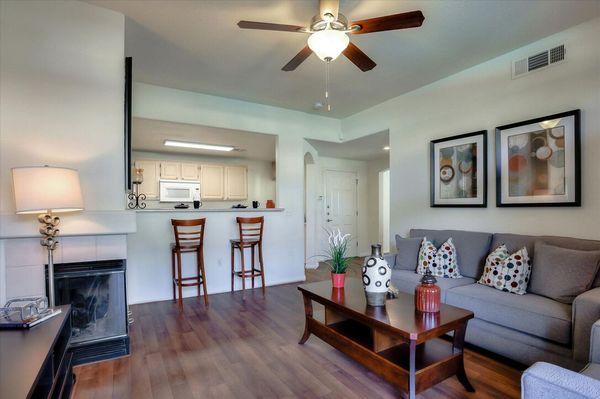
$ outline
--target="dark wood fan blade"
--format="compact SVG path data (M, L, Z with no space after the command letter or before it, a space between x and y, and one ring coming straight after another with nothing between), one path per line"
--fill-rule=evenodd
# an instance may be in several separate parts
M339 6L339 0L320 0L320 13L321 17L328 13L332 14L334 18L334 22L338 18Z
M283 71L291 71L295 70L298 66L312 54L312 50L307 45L282 68Z
M250 21L239 21L237 25L243 29L247 29L270 30L275 31L298 32L303 32L305 29L305 27L293 25L280 24L260 22Z
M371 59L355 45L351 41L343 52L346 57L360 69L364 72L368 71L372 69L376 66L376 63Z
M356 21L353 22L352 25L359 25L361 29L351 32L355 34L363 34L382 31L402 29L417 27L421 26L425 18L424 17L421 11L413 11L404 13Z

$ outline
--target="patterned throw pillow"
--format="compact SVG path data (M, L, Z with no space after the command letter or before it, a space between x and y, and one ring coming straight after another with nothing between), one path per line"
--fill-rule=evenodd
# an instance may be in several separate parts
M424 236L419 253L419 260L416 272L424 275L428 268L434 276L448 278L462 278L456 259L456 250L453 241L451 237L437 249L431 241L430 241Z
M531 271L531 262L528 255L527 249L524 247L512 254L509 254L506 246L502 244L487 256L483 274L477 283L490 286L503 291L521 295L525 294Z
M509 257L509 253L505 244L501 244L487 256L483 273L478 283L502 289L504 285L504 281L501 273L503 261Z

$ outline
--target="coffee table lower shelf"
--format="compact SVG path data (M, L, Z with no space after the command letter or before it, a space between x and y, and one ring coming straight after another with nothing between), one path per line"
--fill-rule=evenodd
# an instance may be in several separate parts
M368 327L352 320L348 320L329 325L320 322L315 319L310 319L309 324L310 332L334 347L404 391L408 393L407 397L411 397L410 343L403 343L381 351L377 352L372 349L373 339ZM437 338L415 346L414 395L458 373L462 365L462 352L456 352L451 342Z

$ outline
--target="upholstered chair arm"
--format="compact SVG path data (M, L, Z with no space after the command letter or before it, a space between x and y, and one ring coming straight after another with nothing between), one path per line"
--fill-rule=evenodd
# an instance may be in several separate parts
M592 326L590 345L590 357L589 359L590 363L595 363L600 364L600 320L597 320Z
M592 332L592 326L596 321L600 319L600 287L590 290L576 297L573 303L572 310L573 337L573 356L575 360L585 363L589 360L590 350L590 336Z
M521 378L521 399L539 399L550 398L573 399L591 399L600 397L600 381L555 365L543 362L537 362L527 369L523 374Z
M384 258L387 262L389 266L393 269L395 267L396 261L396 253L386 253L388 254L384 254Z

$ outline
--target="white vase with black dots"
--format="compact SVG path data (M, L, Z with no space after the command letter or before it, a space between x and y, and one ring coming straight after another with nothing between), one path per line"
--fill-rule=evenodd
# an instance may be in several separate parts
M391 269L387 262L384 258L381 251L381 244L372 245L372 252L370 256L366 257L362 270L362 278L366 296L368 306L384 306L388 289L390 285Z

